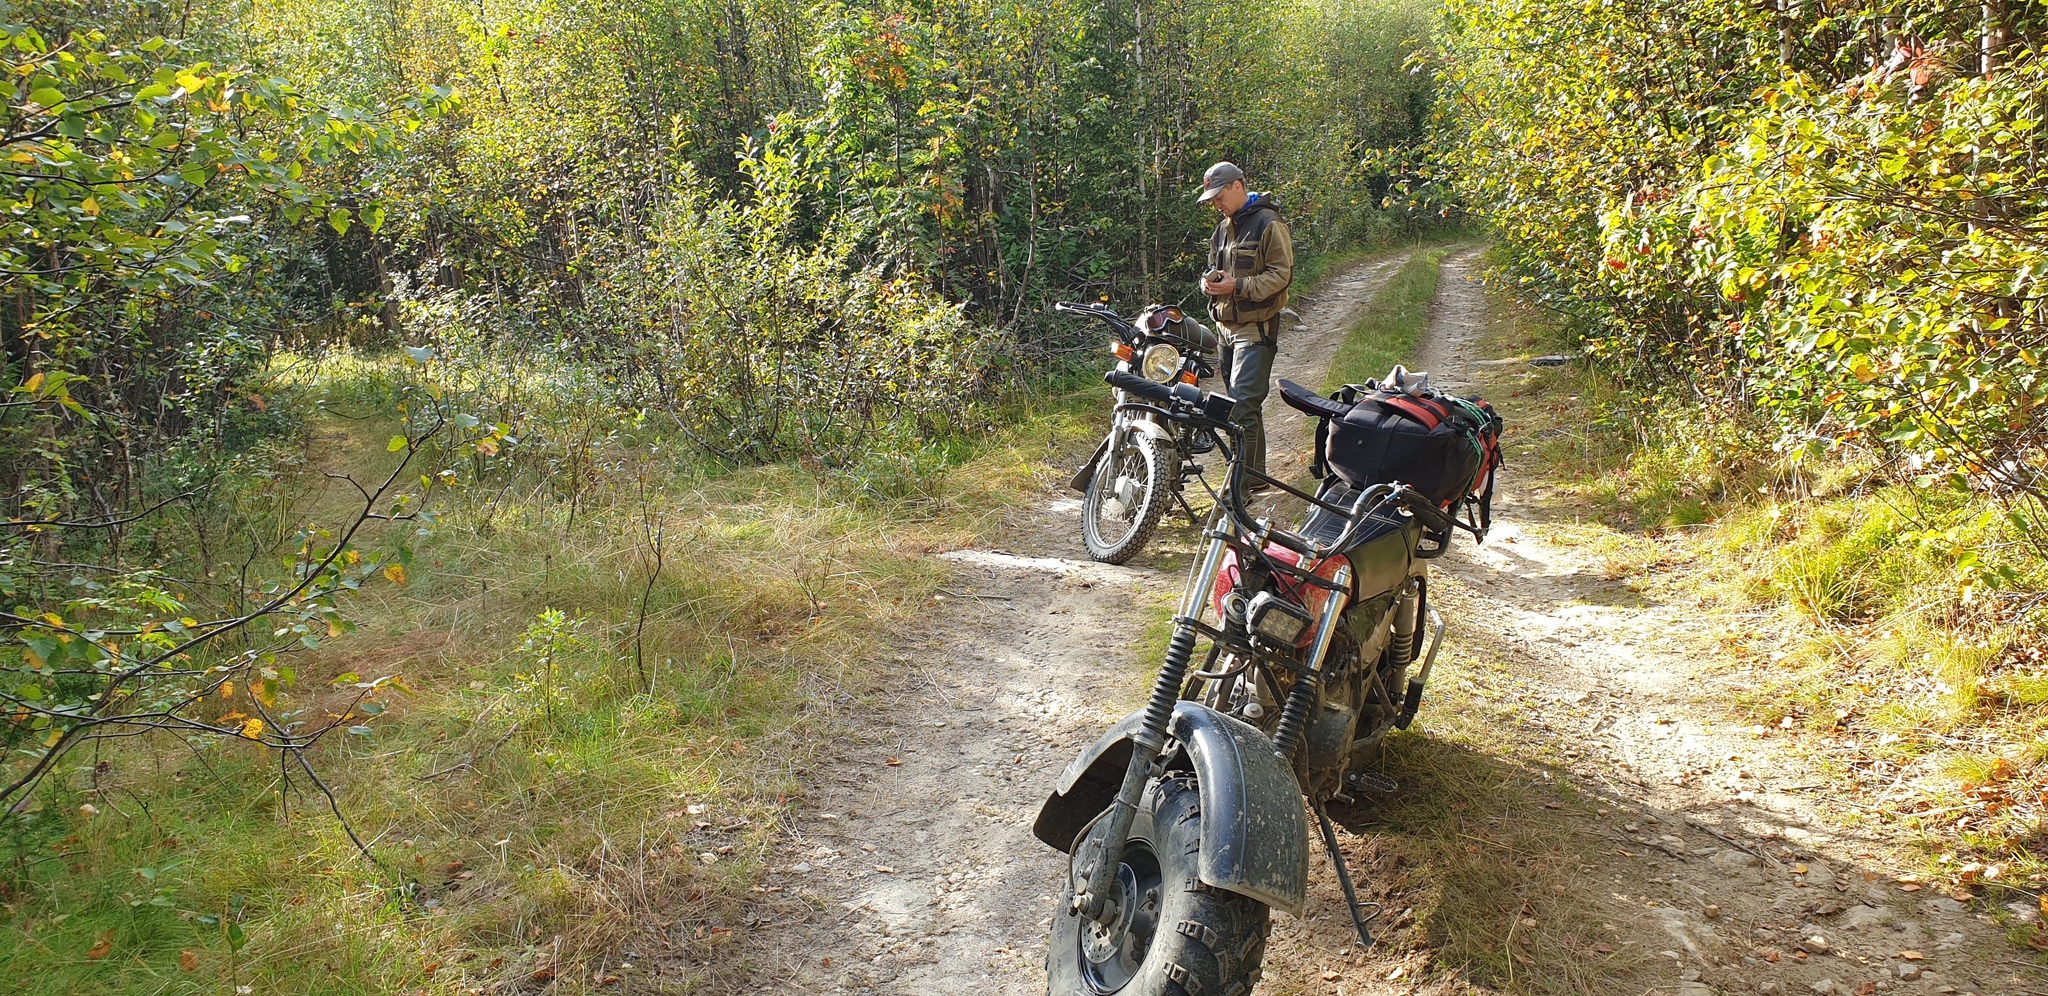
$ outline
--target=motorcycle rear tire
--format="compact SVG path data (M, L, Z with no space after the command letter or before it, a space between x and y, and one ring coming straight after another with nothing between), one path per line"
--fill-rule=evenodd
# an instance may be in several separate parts
M1168 475L1179 468L1169 468L1167 455L1155 437L1133 429L1122 447L1105 450L1089 482L1082 509L1084 544L1093 560L1113 564L1123 564L1140 551L1155 529L1170 499L1167 490ZM1136 477L1141 488L1135 511L1130 515L1130 529L1119 537L1105 537L1100 530L1105 501L1118 497L1112 492L1121 475Z
M1048 996L1178 996L1196 993L1247 996L1257 984L1270 924L1270 908L1253 899L1200 884L1197 873L1201 844L1199 791L1192 777L1177 775L1153 782L1143 797L1123 854L1125 868L1138 870L1119 880L1138 883L1137 911L1153 923L1142 952L1095 962L1089 955L1092 921L1069 910L1073 889L1070 882L1055 911L1047 957ZM1098 958L1105 946L1095 945Z

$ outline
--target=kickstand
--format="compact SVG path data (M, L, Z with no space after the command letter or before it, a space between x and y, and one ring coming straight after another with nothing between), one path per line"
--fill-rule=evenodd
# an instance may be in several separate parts
M1341 885L1350 914L1362 945L1369 948L1374 943L1367 927L1368 921L1378 916L1382 908L1376 903L1362 903L1358 899L1344 859L1339 849L1333 825L1322 807L1318 806L1315 811L1319 821L1325 845ZM1363 914L1362 909L1369 906L1374 910L1370 916Z

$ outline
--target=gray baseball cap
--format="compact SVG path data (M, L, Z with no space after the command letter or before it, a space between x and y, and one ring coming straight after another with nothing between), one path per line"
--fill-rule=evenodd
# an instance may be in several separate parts
M1198 202L1206 202L1215 197L1219 191L1232 183L1244 179L1244 172L1232 162L1221 161L1208 168L1203 177L1203 190L1197 198Z

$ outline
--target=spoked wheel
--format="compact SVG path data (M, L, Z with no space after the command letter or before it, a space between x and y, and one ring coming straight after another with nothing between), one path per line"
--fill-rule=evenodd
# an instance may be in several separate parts
M1120 859L1113 894L1118 913L1107 925L1070 911L1071 881L1055 910L1047 959L1049 996L1159 996L1182 993L1248 994L1257 982L1270 921L1269 907L1249 898L1200 886L1197 876L1201 843L1199 793L1192 778L1177 776L1154 782L1144 797Z
M1083 539L1090 556L1098 561L1122 565L1139 551L1154 530L1170 499L1166 485L1169 469L1157 439L1141 432L1131 431L1122 445L1105 451L1088 484L1083 507Z

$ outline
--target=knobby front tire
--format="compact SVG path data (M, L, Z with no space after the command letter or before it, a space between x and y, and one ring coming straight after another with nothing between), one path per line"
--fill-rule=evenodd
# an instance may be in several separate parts
M1093 560L1122 565L1140 551L1155 529L1169 501L1167 460L1156 437L1133 429L1121 447L1105 450L1089 483L1083 505L1083 542ZM1125 502L1119 492L1122 481L1131 481L1130 502Z
M1136 888L1131 914L1119 919L1124 931L1102 930L1092 921L1068 910L1074 887L1069 882L1055 912L1047 956L1048 996L1247 996L1258 982L1270 923L1270 908L1252 899L1202 885L1196 875L1201 848L1199 792L1192 776L1176 775L1153 782L1143 797L1120 862L1117 891Z

